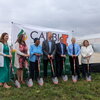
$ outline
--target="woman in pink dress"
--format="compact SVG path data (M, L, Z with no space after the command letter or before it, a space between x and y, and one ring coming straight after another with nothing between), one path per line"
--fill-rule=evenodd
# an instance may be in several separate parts
M20 34L22 35L18 36L18 38L15 44L15 48L16 52L15 53L15 64L14 64L17 69L17 73L18 81L21 83L25 83L23 79L23 68L28 67L28 64L27 57L29 57L28 52L28 48L25 42L25 35L24 34Z

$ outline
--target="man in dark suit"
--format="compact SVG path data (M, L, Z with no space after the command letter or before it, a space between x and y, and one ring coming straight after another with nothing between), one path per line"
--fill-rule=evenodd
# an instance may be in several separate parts
M56 44L56 74L59 78L60 77L62 76L63 66L64 63L66 58L67 50L66 46L63 42L63 38L61 36L60 38L60 42Z
M52 59L53 65L54 68L54 57L55 59L54 55L55 57L56 47L55 42L56 41L52 40L52 33L51 32L47 32L47 40L44 40L42 44L43 55L43 59L44 71L44 76L46 79L47 75L47 71L48 61L49 63L51 58ZM51 69L52 74L52 78L53 76L54 78L53 73ZM55 67L54 70L55 72Z

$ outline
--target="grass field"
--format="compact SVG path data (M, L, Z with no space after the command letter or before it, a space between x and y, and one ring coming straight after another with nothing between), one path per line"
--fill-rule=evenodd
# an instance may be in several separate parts
M96 74L92 74L93 80L92 82L86 82L86 81L82 79L80 80L76 83L72 83L71 78L66 82L63 82L62 79L59 79L59 84L57 85L52 84L51 80L50 79L49 77L47 81L46 79L44 86L40 87L37 83L38 82L34 82L34 86L31 88L29 88L25 85L21 85L23 86L19 89L18 89L14 87L13 87L10 89L5 89L2 87L0 87L0 100L100 100L100 73L94 73Z

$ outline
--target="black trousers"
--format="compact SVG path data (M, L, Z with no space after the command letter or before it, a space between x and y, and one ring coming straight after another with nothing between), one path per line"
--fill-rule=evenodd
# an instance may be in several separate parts
M44 77L47 77L47 72L48 62L49 62L51 66L50 60L49 59L45 60L44 58L43 63L44 69L43 67L44 71ZM53 63L54 75L53 74L52 67L51 70L51 77L55 77L56 76L55 73L55 69L54 58L52 61Z
M39 76L38 65L38 61L34 62L31 62L30 60L29 72L30 70L30 78L32 78L32 80L37 79Z
M85 78L86 78L86 75L91 75L91 64L89 64L89 71L88 69L88 65L86 64L82 64L82 77Z
M63 73L63 63L65 63L65 58L59 57L57 56L55 60L56 60L56 75L57 77L61 77Z
M77 56L75 59L75 69L76 69L74 73L74 62L73 57L69 56L70 65L71 67L72 75L75 75L75 72L78 76L79 79L80 77L79 65L79 61Z

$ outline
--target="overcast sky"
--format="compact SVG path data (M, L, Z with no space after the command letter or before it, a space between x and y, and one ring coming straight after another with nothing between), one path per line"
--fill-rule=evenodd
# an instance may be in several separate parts
M71 31L74 30L75 34L80 35L91 34L100 33L100 0L0 0L0 33L4 32L5 31L10 32L11 29L10 24L11 21L24 24L28 24L37 25L41 26L54 28L67 30Z

